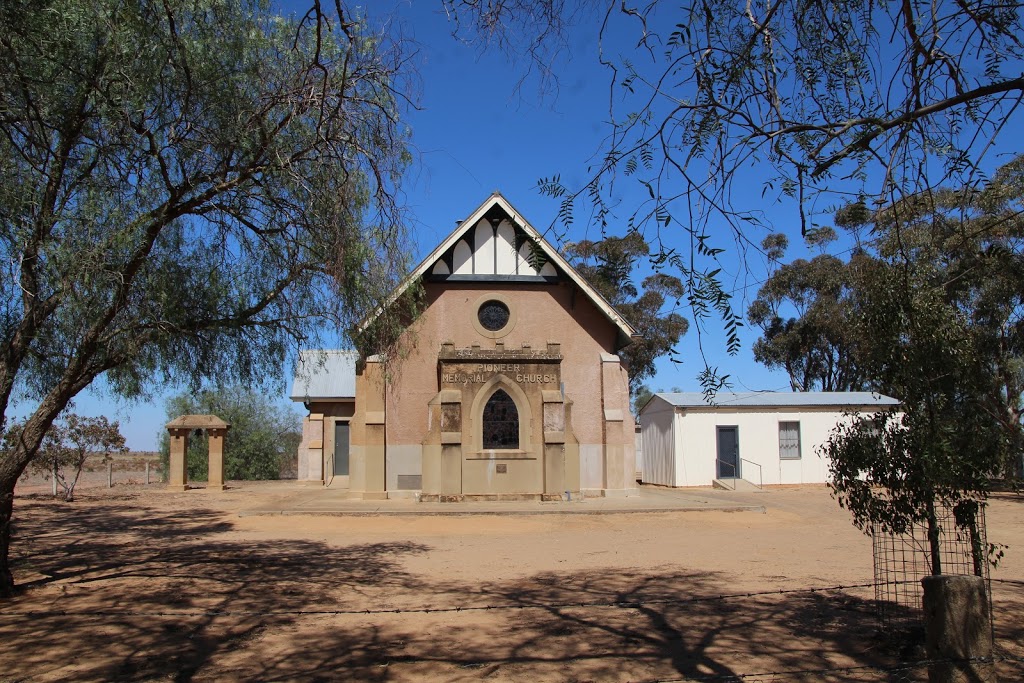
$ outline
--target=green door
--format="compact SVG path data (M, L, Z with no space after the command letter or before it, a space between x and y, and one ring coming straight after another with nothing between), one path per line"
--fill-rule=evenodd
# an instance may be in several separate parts
M336 476L349 476L349 452L350 448L349 435L349 422L335 422L334 456L333 460L334 464L333 474Z

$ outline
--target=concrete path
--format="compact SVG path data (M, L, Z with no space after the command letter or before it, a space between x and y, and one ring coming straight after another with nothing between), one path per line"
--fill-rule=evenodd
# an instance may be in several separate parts
M413 499L371 501L349 498L347 491L309 486L297 486L279 489L262 501L239 511L239 516L272 515L327 515L348 516L413 515L523 515L546 514L607 514L697 511L728 511L765 513L765 507L759 498L765 494L705 489L674 489L646 486L638 488L638 495L620 498L588 498L557 502L515 501L440 503L419 502Z

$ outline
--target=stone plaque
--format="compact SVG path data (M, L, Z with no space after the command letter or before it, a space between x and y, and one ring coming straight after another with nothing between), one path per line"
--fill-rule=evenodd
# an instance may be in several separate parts
M532 387L547 389L558 388L560 381L559 363L555 362L526 362L504 361L460 362L442 361L440 377L442 388L451 388L472 385L482 384L499 374L520 385L525 389Z

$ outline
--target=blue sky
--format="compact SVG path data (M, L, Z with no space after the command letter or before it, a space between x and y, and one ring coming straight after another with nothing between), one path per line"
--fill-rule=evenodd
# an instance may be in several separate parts
M377 22L391 16L388 30L399 30L419 45L413 64L419 75L419 110L408 113L415 159L404 188L419 259L427 254L469 213L493 191L499 190L541 232L553 224L559 204L536 191L538 178L559 174L571 187L585 182L586 171L608 130L608 74L596 60L597 16L574 30L570 57L555 65L560 80L558 94L539 95L536 80L528 80L516 91L526 63L513 64L499 52L484 53L453 38L439 0L388 0L372 5L371 15ZM163 394L145 402L127 403L95 391L79 396L74 410L85 415L104 414L119 421L131 449L154 450L165 420ZM736 356L726 356L720 327L712 319L703 333L703 347L708 363L730 376L734 390L788 390L786 375L769 371L753 361L751 346L757 336L755 330L744 330L742 351ZM699 390L696 376L703 369L696 328L692 327L679 346L680 365L663 359L650 386L655 389ZM737 249L731 247L722 258L723 282L735 295L735 306L743 312L756 293L758 281L764 277L764 264L751 256L742 268ZM769 205L761 207L769 218L778 215L776 230L791 234L791 255L799 255L799 231L791 211ZM601 237L580 215L566 239L575 240ZM282 368L274 386L282 403L287 403L291 368ZM732 238L723 225L720 246L732 247ZM556 233L550 233L551 241L558 247ZM758 243L764 232L751 236ZM627 207L631 197L622 197ZM758 202L759 191L751 199Z

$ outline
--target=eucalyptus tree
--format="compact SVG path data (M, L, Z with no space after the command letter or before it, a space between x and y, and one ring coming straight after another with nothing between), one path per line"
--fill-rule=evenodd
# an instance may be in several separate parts
M631 397L637 398L645 380L654 376L656 359L672 354L675 346L688 329L689 322L676 311L685 290L679 278L663 273L655 273L643 278L640 289L634 284L633 275L639 261L648 255L649 248L645 240L637 232L621 237L607 237L598 241L586 240L566 245L565 252L574 266L630 323L638 331L638 338L619 352L629 369Z
M856 362L880 389L901 400L900 413L859 419L833 433L825 449L830 458L833 488L842 504L853 512L855 523L863 529L878 523L897 534L918 521L928 525L934 574L942 573L936 508L941 505L953 508L958 524L971 531L977 567L985 560L972 514L979 499L985 499L994 476L1020 474L1024 449L1021 419L1024 370L1024 190L1021 157L1000 169L984 187L941 189L907 198L874 213L861 206L844 214L874 229L875 258L859 260L852 324L857 339Z
M748 321L762 329L762 335L753 346L754 359L769 368L783 370L788 374L792 391L859 391L868 387L868 381L856 360L857 339L850 320L854 313L852 298L852 266L834 256L822 254L810 259L797 259L781 266L765 281L748 310Z
M405 62L400 45L387 43L338 2L328 11L317 1L303 17L281 17L264 0L49 0L11 0L0 4L0 231L2 257L0 399L5 427L14 401L29 411L17 441L0 460L0 594L10 593L14 582L8 560L14 485L53 422L73 397L101 377L112 393L132 398L165 381L258 380L281 367L287 348L360 316L405 268L405 247L394 193L408 156L400 120Z
M557 74L558 56L581 42L580 31L596 32L595 58L607 69L610 90L606 130L584 182L571 185L554 175L541 180L540 190L560 201L563 220L589 214L599 226L641 231L652 246L655 264L669 269L683 281L697 326L710 314L720 316L732 334L740 323L720 274L722 249L738 249L741 257L754 255L764 231L775 232L765 208L777 203L792 211L804 235L814 230L819 213L858 197L872 210L944 185L977 187L1004 132L1020 125L1020 105L1024 90L1024 27L1019 4L993 0L873 2L808 0L684 0L679 3L606 0L440 0L461 36L519 54L543 74Z

